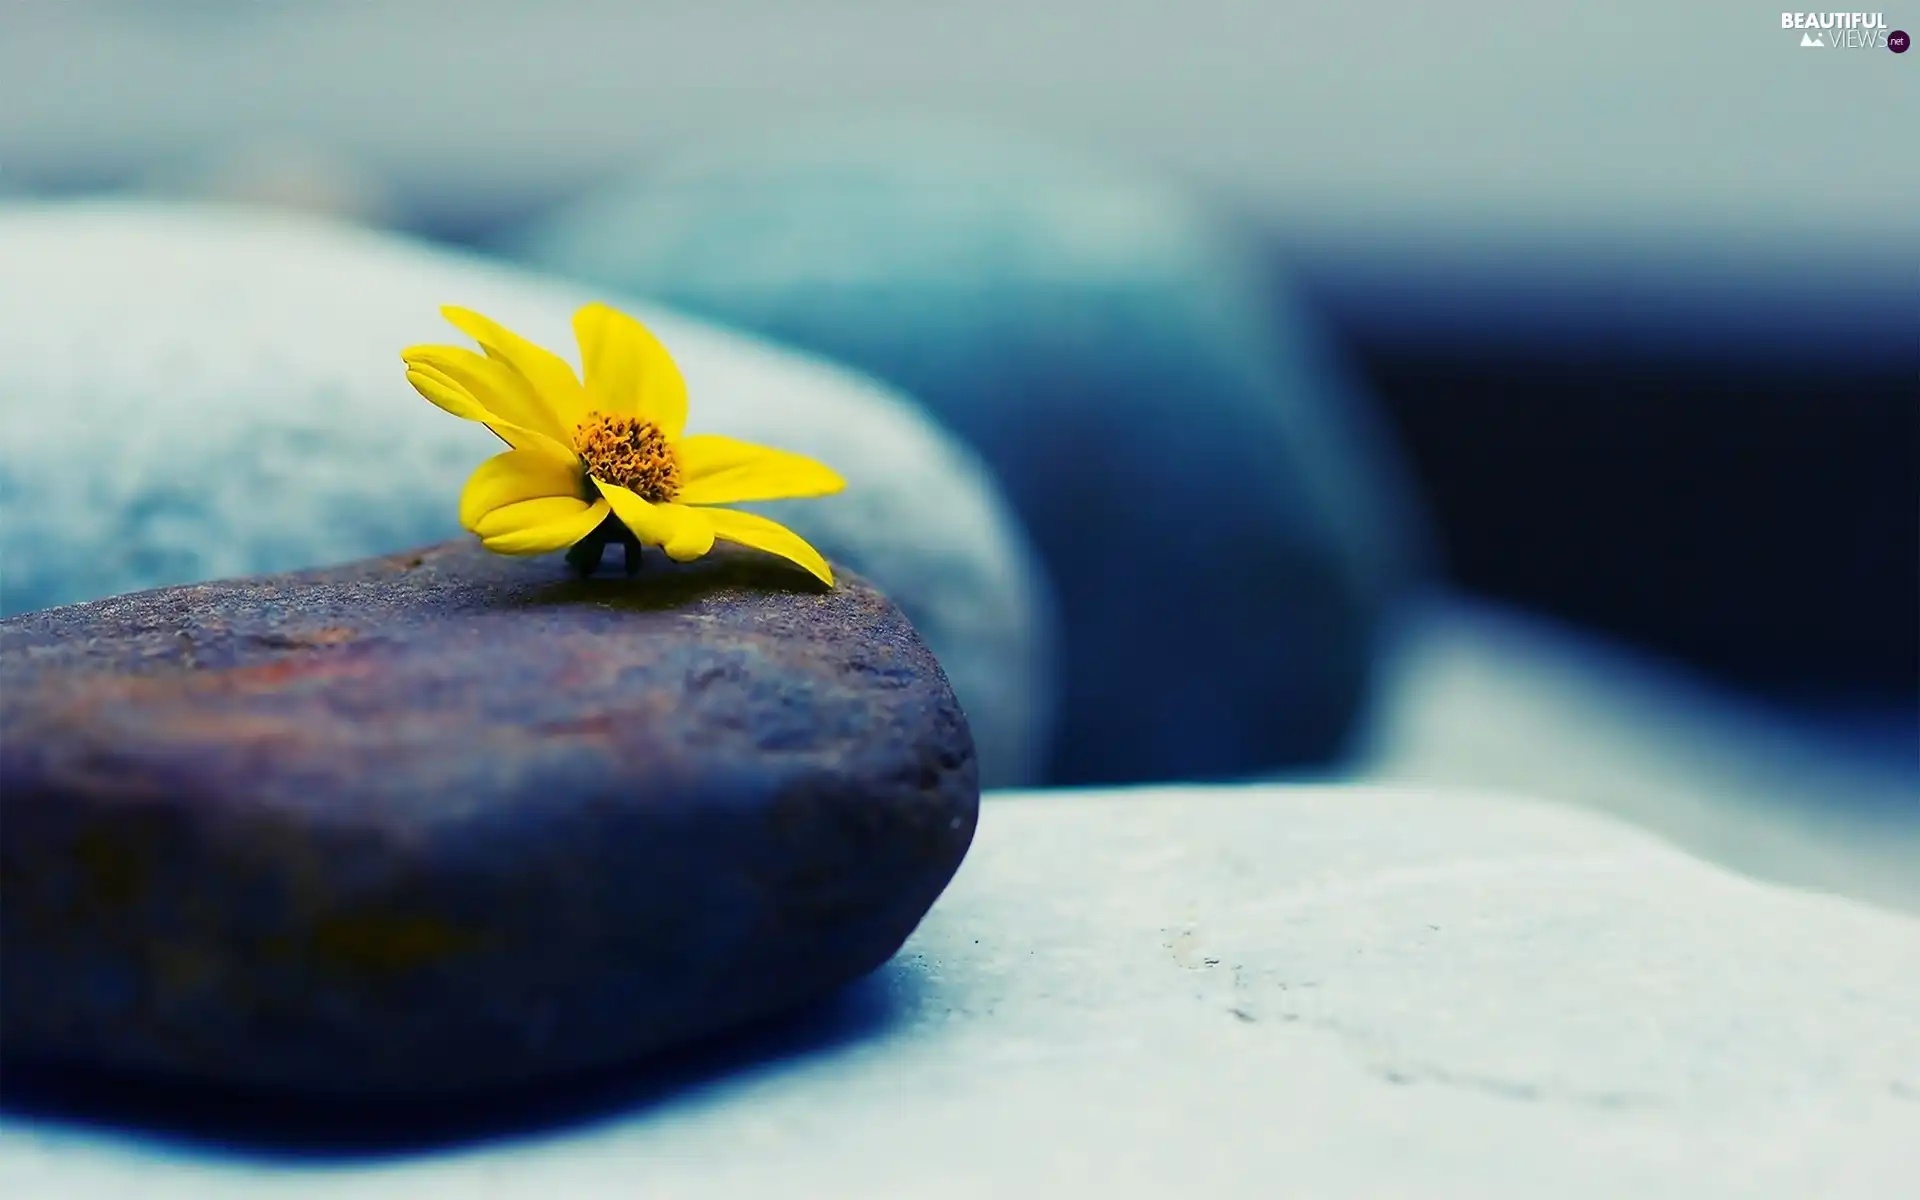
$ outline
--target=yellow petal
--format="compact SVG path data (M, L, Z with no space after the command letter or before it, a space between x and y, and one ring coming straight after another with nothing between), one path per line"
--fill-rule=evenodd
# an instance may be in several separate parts
M677 439L684 429L688 408L686 384L676 364L659 340L639 321L606 305L595 303L580 308L572 320L580 348L590 406L610 414L635 416L656 424L669 439Z
M429 368L460 386L485 409L508 422L544 433L564 444L571 442L571 429L562 427L557 417L535 392L532 385L518 372L502 363L461 347L440 345L411 346L401 354L410 368Z
M481 345L489 357L513 369L529 382L542 403L553 412L560 426L569 432L580 423L586 412L585 395L570 365L560 357L524 339L480 314L453 305L441 309L446 319Z
M703 509L717 538L745 545L783 557L803 567L829 586L833 583L832 571L826 561L810 544L787 528L769 519L754 514L725 509Z
M579 500L586 479L577 465L568 465L542 452L516 449L499 454L483 463L472 474L463 489L460 499L460 521L464 528L477 533L486 516L499 509L529 500L558 497Z
M593 531L607 515L608 507L604 500L596 500L590 504L573 497L550 497L526 500L494 509L483 518L475 532L480 534L485 549L505 555L538 555L569 547Z
M697 435L680 440L674 447L685 480L676 499L681 503L703 505L819 496L839 492L846 487L844 479L827 466L800 455L716 435Z
M505 442L517 449L535 450L564 461L577 460L576 454L547 435L506 420L486 408L461 385L436 368L424 364L408 367L407 380L423 397L453 415L485 425Z
M615 514L642 543L661 547L674 560L684 562L699 558L711 549L715 531L708 517L708 510L695 509L675 503L653 505L626 488L595 479L595 483L607 500Z
M676 523L673 537L662 547L669 557L680 562L692 561L706 555L712 548L715 537L714 527L703 510L675 504L661 506L671 510Z

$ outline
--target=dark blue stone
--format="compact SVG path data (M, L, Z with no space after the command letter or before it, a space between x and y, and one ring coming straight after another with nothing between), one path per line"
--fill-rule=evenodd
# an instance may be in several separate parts
M570 206L516 234L507 249L530 262L623 292L638 293L844 361L904 388L981 451L1034 535L1060 595L1066 687L1051 776L1058 783L1222 776L1327 760L1340 751L1367 694L1377 632L1419 560L1411 503L1368 407L1303 313L1271 288L1250 242L1174 191L1048 149L960 131L895 127L804 132L695 150Z

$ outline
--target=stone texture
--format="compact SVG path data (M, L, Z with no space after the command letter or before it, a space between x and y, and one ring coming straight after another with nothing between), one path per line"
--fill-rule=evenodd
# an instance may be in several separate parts
M1050 780L1075 782L1212 777L1327 760L1340 752L1365 699L1379 625L1417 569L1413 507L1364 396L1341 371L1312 321L1264 276L1262 248L1189 198L1154 181L1044 146L933 125L815 126L699 144L537 221L506 244L529 263L647 296L846 361L908 391L982 453L1034 536L1061 598L1063 706Z
M468 305L572 357L571 312L586 299L622 300L402 239L283 216L153 203L0 206L0 615L158 586L339 563L460 535L454 500L469 471L500 444L484 430L447 417L408 388L397 352L408 343L463 341L437 314L442 303ZM760 507L877 584L903 610L941 662L970 717L989 784L1034 781L1047 752L1053 681L1050 598L1023 534L977 460L897 394L822 364L652 308L627 304L660 332L690 380L693 429L765 442L822 458L850 480L845 495Z
M1624 1197L1880 1200L1920 1172L1920 922L1839 899L1760 884L1701 863L1618 823L1545 803L1440 790L1256 787L990 797L967 865L899 957L875 980L888 1014L862 1039L834 1042L712 1079L570 1128L400 1160L271 1166L85 1128L0 1122L0 1184L30 1195L216 1200L265 1194L352 1200L633 1196L881 1198L1050 1197Z
M462 543L325 571L154 591L0 621L0 1043L11 1054L204 1080L330 1093L460 1092L618 1062L813 998L871 970L895 951L953 874L974 832L979 783L966 723L938 666L897 609L855 574L829 592L783 561L730 549L683 568L651 553L641 578L573 580L557 557L509 561Z

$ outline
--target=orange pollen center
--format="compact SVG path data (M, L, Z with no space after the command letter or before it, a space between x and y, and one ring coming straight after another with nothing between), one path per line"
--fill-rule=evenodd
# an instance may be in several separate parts
M682 483L680 468L668 439L656 424L629 416L615 416L592 410L573 432L572 443L590 475L607 483L625 487L651 503L669 502L678 492Z

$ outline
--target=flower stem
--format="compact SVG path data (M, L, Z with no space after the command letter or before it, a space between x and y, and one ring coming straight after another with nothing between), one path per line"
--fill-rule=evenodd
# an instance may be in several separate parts
M568 550L566 560L582 580L591 577L599 567L606 545L606 539L597 530L588 535Z
M567 551L566 560L582 580L589 578L599 570L607 545L616 541L623 545L625 574L630 578L638 575L643 565L641 542L611 513L602 523Z
M621 525L619 531L623 546L625 575L630 578L637 576L641 571L643 564L642 554L643 548L637 537Z

